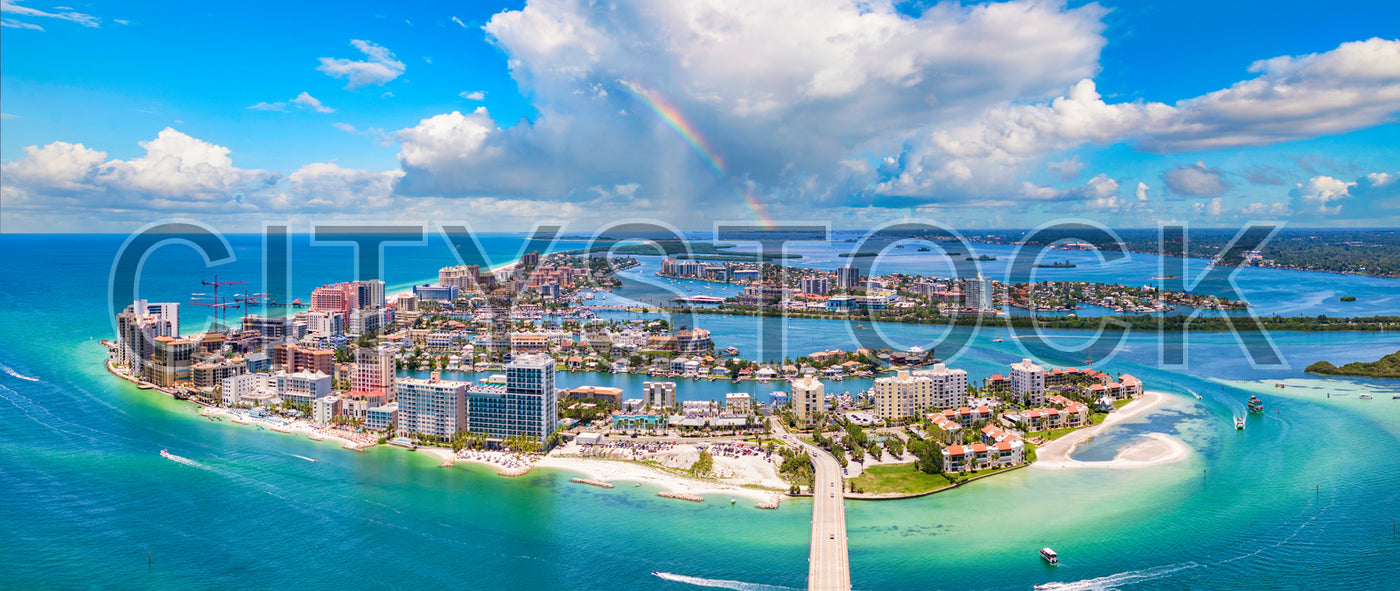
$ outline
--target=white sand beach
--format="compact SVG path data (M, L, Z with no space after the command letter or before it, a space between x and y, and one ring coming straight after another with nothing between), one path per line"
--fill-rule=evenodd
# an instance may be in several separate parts
M735 452L727 453L712 448L715 479L697 479L643 464L639 461L653 462L669 469L688 470L698 457L700 449L696 443L661 444L650 450L640 450L599 447L583 448L571 442L557 449L536 463L537 467L558 469L582 474L591 479L612 482L637 482L657 487L669 492L700 496L711 495L744 497L764 502L773 502L780 498L789 485L778 476L775 456L773 460L766 459L762 453L744 454Z
M718 501L715 496L743 497L761 502L772 502L781 497L784 493L745 487L723 481L712 481L690 478L655 469L633 461L573 457L549 456L536 463L536 467L557 469L582 474L589 479L613 483L634 482L656 487L668 492L679 493L703 497ZM787 488L783 483L780 488Z
M1118 469L1131 469L1165 464L1183 460L1190 455L1190 449L1183 442L1165 433L1149 433L1145 435L1149 440L1123 450L1111 461L1080 461L1069 458L1074 449L1118 423L1147 414L1161 406L1168 399L1164 393L1148 391L1143 397L1128 404L1110 415L1099 425L1073 432L1036 449L1037 460L1031 467L1057 470L1091 468Z

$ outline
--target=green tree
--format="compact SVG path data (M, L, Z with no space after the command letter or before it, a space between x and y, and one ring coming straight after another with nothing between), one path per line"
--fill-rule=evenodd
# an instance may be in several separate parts
M714 467L714 461L712 456L706 451L701 451L698 458L693 464L690 471L693 475L700 476L706 476L712 474Z

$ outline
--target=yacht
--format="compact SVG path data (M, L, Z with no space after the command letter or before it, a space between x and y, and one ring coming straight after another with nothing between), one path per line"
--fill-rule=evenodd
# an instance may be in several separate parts
M1235 428L1238 430L1243 430L1245 427L1245 418L1242 416L1235 416L1234 419Z
M1056 552L1049 547L1045 547L1040 550L1040 557L1051 565L1057 565L1058 561Z

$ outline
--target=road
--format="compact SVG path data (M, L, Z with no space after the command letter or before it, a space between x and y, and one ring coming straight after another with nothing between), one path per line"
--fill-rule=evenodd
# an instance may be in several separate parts
M781 437L789 443L806 450L811 457L815 468L814 500L810 548L808 589L814 591L849 591L851 587L841 468L836 459L829 453L785 433Z

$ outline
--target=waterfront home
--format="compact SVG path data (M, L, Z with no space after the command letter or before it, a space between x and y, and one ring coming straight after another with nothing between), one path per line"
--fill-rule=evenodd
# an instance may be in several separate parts
M981 431L981 436L983 443L992 444L1020 439L1020 436L995 425L986 425Z
M1119 376L1119 381L1122 385L1122 395L1126 398L1140 398L1143 394L1143 385L1140 379L1128 374L1123 374Z
M1111 396L1104 395L1096 400L1095 405L1094 403L1095 410L1102 412L1109 412L1113 410L1115 401Z
M980 442L969 445L953 445L942 449L944 472L953 473L1019 465L1025 462L1024 444L1018 437L995 443L990 445Z
M964 406L956 409L947 409L942 411L941 415L948 419L956 421L963 425L967 425L976 422L984 421L992 418L992 411L990 407L986 406L981 406L973 408Z

